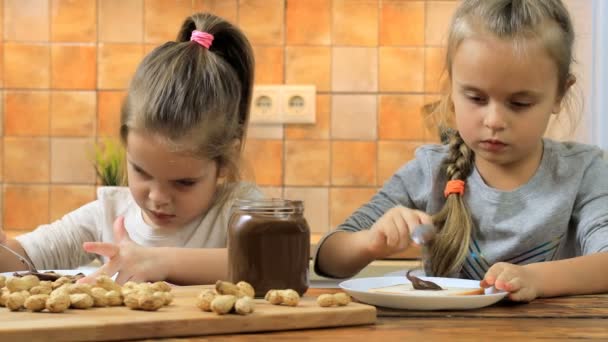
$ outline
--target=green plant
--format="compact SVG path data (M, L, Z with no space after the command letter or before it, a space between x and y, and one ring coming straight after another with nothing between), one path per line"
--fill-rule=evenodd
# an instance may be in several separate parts
M107 186L122 186L126 185L125 152L121 143L111 139L105 139L103 142L99 143L95 146L94 157L94 167L102 185Z

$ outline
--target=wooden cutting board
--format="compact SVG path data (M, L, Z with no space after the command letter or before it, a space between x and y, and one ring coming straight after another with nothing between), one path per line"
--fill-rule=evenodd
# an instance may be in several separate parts
M0 341L66 341L117 340L235 333L285 330L371 324L376 322L376 307L358 303L352 303L343 307L322 308L317 305L315 297L303 297L297 307L278 306L272 305L262 299L256 299L255 313L245 316L230 314L221 316L214 313L204 312L195 306L195 298L205 286L186 286L173 288L174 300L172 304L154 312L137 311L122 307L93 308L85 310L70 309L63 313L57 314L43 312L35 313L26 311L12 312L0 306Z

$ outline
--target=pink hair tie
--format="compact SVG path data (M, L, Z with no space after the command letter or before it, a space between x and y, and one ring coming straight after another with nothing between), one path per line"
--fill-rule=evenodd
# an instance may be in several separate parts
M214 37L213 35L206 32L199 31L197 30L193 30L192 33L191 37L191 41L194 41L208 49L209 49L212 44Z

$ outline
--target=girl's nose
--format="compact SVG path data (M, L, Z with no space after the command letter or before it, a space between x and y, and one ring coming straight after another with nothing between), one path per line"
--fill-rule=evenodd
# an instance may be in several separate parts
M171 198L168 190L166 189L161 185L154 185L150 187L150 190L148 196L151 201L155 206L160 207L161 207L170 203L170 198Z
M503 130L506 126L505 116L504 109L498 104L490 104L487 108L484 118L484 126L494 131L498 131Z

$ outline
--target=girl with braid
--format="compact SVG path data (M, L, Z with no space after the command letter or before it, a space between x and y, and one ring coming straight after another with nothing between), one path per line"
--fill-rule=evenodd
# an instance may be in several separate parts
M543 137L551 118L559 115L575 79L571 70L574 35L569 14L561 0L463 0L454 15L448 40L446 61L447 87L439 104L431 107L440 127L450 127L449 144L424 146L418 149L413 160L402 167L372 199L320 242L315 261L315 272L330 277L351 277L372 261L406 249L412 243L410 233L418 224L433 224L438 234L425 247L424 273L431 276L479 279L481 286L507 291L511 300L528 301L541 297L608 292L608 167L599 148L577 143L559 142Z

